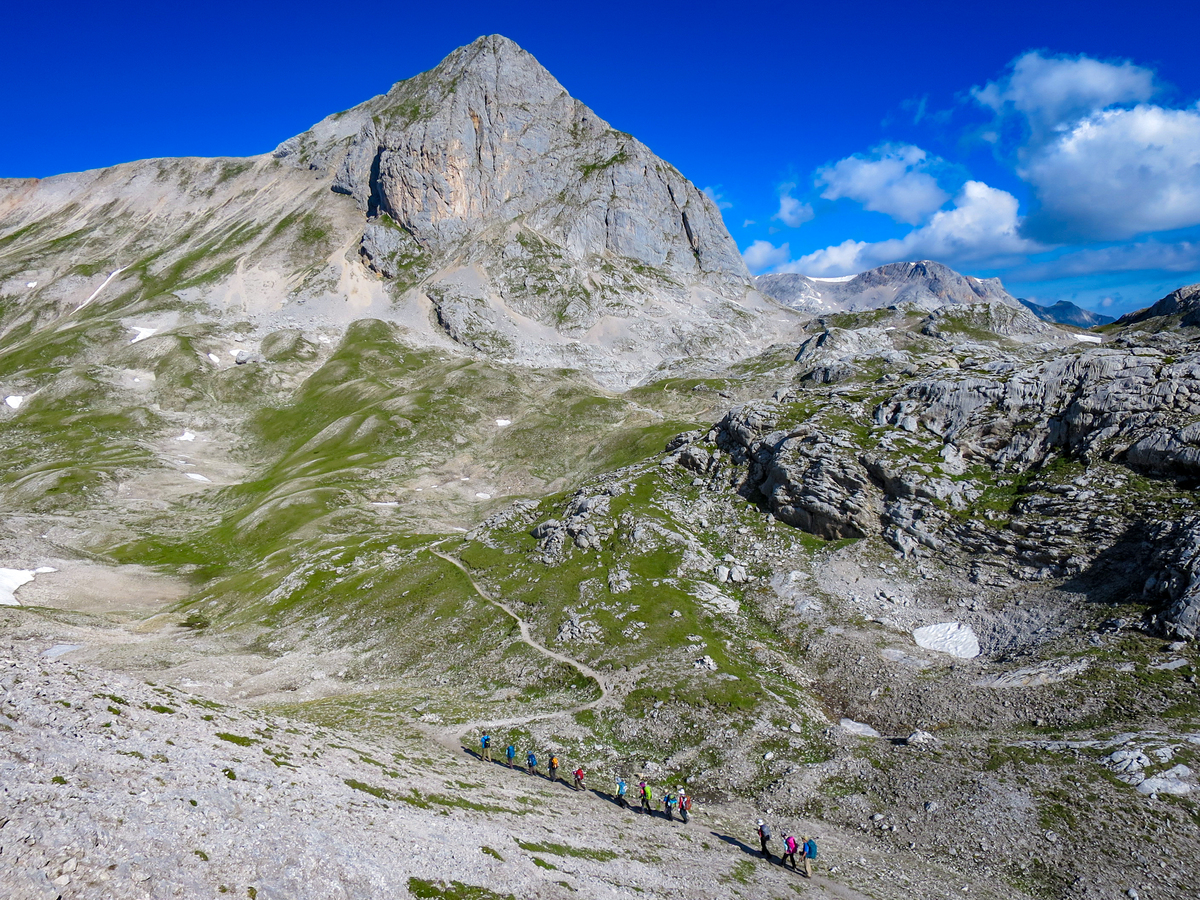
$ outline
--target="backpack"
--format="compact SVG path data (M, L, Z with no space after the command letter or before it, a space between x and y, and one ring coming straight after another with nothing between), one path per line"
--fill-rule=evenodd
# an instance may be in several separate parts
M790 835L786 838L785 843L788 854L795 854L797 850L797 843L795 837Z
M530 766L537 766L537 761L536 757L533 753L529 753L527 758Z
M692 807L691 797L685 794L681 801L682 805L682 808L687 811L690 811Z
M515 749L511 744L507 748L506 753L508 758L511 759L515 757Z
M811 839L805 843L804 849L806 857L810 859L817 859L817 846L814 840Z
M481 743L484 748L490 747L490 735L484 735L481 739Z
M764 824L760 828L761 837L765 840L771 840L772 836L771 831L768 825Z
M550 766L554 768L558 768L559 762L558 758L554 755L550 760Z

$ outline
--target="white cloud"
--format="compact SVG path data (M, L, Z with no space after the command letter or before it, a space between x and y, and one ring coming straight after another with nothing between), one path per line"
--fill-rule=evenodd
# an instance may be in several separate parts
M919 224L951 198L927 170L942 161L929 157L921 148L911 145L884 145L873 149L869 155L856 154L817 170L815 180L817 187L824 185L821 197L832 200L846 198L859 202L868 210L880 212L906 224Z
M791 191L797 186L793 183L787 183L780 186L780 205L779 210L773 218L780 220L790 227L797 227L812 219L814 214L812 207L791 196Z
M925 226L913 230L903 238L872 243L849 240L804 256L788 265L788 270L819 276L833 276L857 273L890 262L919 259L932 259L951 265L1002 260L1048 249L1019 235L1018 200L1010 194L977 181L968 181L955 198L952 209L937 211Z
M720 210L728 209L733 206L732 202L726 200L723 194L719 192L720 185L716 187L710 186L703 187L702 191L717 207Z
M1044 56L1038 51L1030 51L1017 58L1003 77L971 92L978 102L991 109L1000 117L1018 115L1027 121L1031 143L1037 144L1051 137L1058 128L1111 106L1143 102L1150 99L1156 91L1153 72L1127 61L1112 63L1086 57Z
M1059 133L1054 140L1029 151L1017 172L1032 186L1040 205L1029 221L1030 233L1054 240L1123 240L1139 234L1200 224L1200 108L1174 110L1142 104L1132 109L1111 109L1091 115Z
M786 244L777 247L769 241L757 240L742 252L742 259L745 260L746 268L756 275L760 272L777 269L786 263L792 252Z
M743 259L750 270L756 274L766 270L773 269L787 262L790 255L789 243L785 243L778 247L765 240L755 240L742 254Z

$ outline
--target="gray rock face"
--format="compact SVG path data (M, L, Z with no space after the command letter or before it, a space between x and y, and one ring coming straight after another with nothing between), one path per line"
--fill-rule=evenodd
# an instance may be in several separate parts
M1025 365L990 363L968 372L949 367L910 382L870 410L871 436L853 423L868 411L830 391L818 416L786 429L778 427L789 407L809 392L795 391L733 409L715 426L715 443L742 471L732 479L742 494L761 504L779 520L827 539L880 536L906 556L954 548L1009 561L1019 577L1077 575L1107 556L1121 556L1117 567L1148 597L1161 602L1163 624L1169 632L1190 638L1200 633L1200 516L1175 517L1172 507L1159 502L1117 514L1128 479L1121 468L1194 484L1200 477L1200 352L1192 345L1176 359L1152 348L1118 343ZM997 481L1011 485L1015 479L1027 484L997 529L966 513ZM1107 476L1083 476L1065 485L1053 480L1052 463L1064 458L1111 467ZM706 449L693 445L676 450L674 458L687 467ZM879 352L873 341L859 336L866 359ZM935 447L940 463L925 462Z
M1117 320L1119 325L1148 324L1161 328L1176 324L1182 327L1200 327L1200 283L1182 287L1163 298L1150 307L1127 314Z
M616 329L629 347L691 344L717 336L741 344L764 329L741 308L754 286L715 205L675 169L634 138L614 129L574 98L529 54L504 37L490 35L452 53L436 68L282 143L274 156L290 163L334 172L332 190L352 196L367 219L360 248L365 264L403 289L419 284L434 304L437 321L454 340L485 352L520 356L531 335L511 313L580 339L607 318L628 319L659 298L689 308L665 334L644 327Z
M878 308L905 303L930 311L949 304L964 304L992 301L1019 308L1019 301L1005 290L998 278L980 279L961 275L943 264L927 261L894 263L864 272L851 278L824 279L789 273L764 275L754 279L758 288L788 306L807 313L818 314Z

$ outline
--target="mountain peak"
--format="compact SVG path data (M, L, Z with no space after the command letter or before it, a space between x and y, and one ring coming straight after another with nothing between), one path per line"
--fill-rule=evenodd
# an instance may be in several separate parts
M742 325L758 332L763 317L743 314L762 302L715 205L682 174L629 134L616 130L570 94L533 56L504 36L490 34L452 52L434 68L393 86L388 92L326 119L277 148L275 156L294 166L332 173L332 191L352 197L365 218L359 255L398 295L413 288L428 295L439 323L455 340L492 353L528 344L530 327L512 319L508 311L578 339L606 319L628 319L647 311L652 301L687 310L685 330L716 331L737 343ZM624 324L594 331L629 345ZM662 358L657 348L647 357L654 365ZM663 322L680 318L664 308Z

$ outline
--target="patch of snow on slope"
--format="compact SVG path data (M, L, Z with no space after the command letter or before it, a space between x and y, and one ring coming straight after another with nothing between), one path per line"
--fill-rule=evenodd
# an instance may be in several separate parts
M24 396L18 395L12 395L5 397L4 403L14 410L19 408L25 399Z
M151 336L157 332L157 328L149 328L134 326L131 327L138 333L130 342L132 344L140 341Z
M211 483L211 480L201 474L197 473L186 473L187 477L198 482Z
M208 353L207 355L210 360L215 364L220 364L220 358L216 354L212 353Z
M19 606L19 602L15 597L16 590L22 586L34 580L35 576L56 571L53 567L40 567L32 570L0 568L0 605Z
M960 658L967 659L977 657L981 652L977 637L969 626L956 622L949 622L930 625L918 628L913 633L914 641L922 648L948 654Z
M1102 344L1102 338L1096 335L1074 334L1072 336L1076 341L1081 342L1095 344Z
M871 738L880 737L880 733L872 727L866 724L857 722L848 718L842 718L838 724L847 731L858 736Z
M503 428L511 425L511 420L502 418L495 420L497 428Z
M858 276L856 273L851 275L834 277L821 277L807 276L812 281L831 283L846 283Z
M26 283L26 287L31 289L36 287L38 283L37 281L31 281Z
M189 442L194 441L196 435L186 429L183 434L175 438L175 440L180 441L185 441Z

